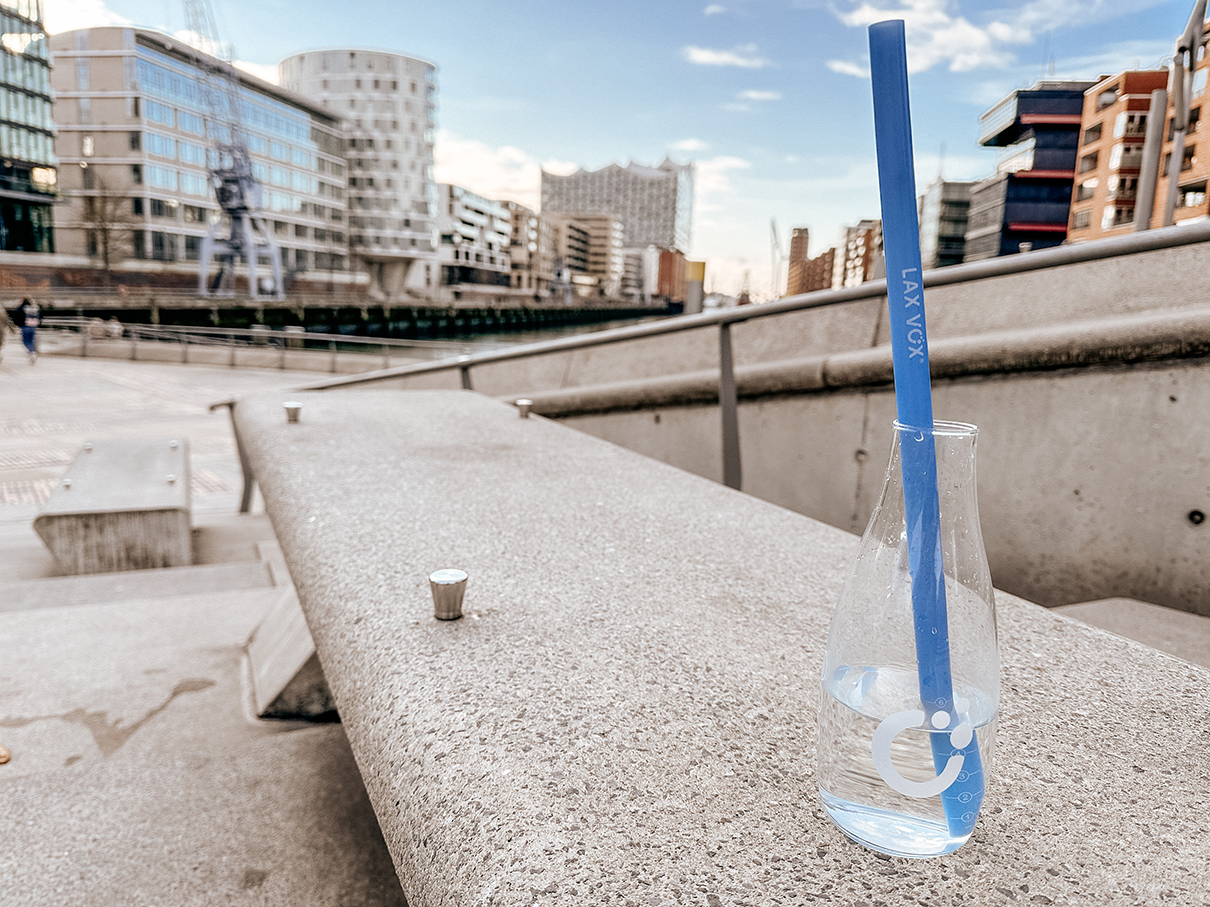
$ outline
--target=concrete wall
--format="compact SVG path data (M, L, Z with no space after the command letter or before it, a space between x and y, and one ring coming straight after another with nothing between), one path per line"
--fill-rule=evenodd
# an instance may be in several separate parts
M1129 597L1210 615L1210 525L1190 521L1190 512L1210 513L1210 363L1194 360L1173 363L1022 373L934 382L936 417L976 423L980 428L978 468L981 519L995 586L1049 606L1112 597ZM744 492L860 534L879 495L890 449L894 404L891 387L884 387L740 400L739 413ZM565 424L716 481L722 478L718 406L698 405L570 417Z
M1201 237L1194 243L1142 250L1110 239L1101 248L1117 254L1091 261L1069 261L1071 246L1019 256L1019 265L1054 265L987 277L989 269L1014 265L1000 261L929 272L927 301L937 415L981 426L980 491L985 538L996 586L1049 606L1112 597L1131 597L1210 615L1210 527L1190 520L1189 513L1210 513L1210 341L1203 276L1210 270L1210 227L1186 227L1146 234L1150 243ZM750 320L732 326L735 363L740 381L739 423L744 491L836 526L860 533L879 491L889 449L894 406L890 380L886 302L873 286L819 296L840 303L792 311L754 306ZM697 329L646 337L642 327L609 332L620 341L601 346L536 345L527 357L470 366L474 390L505 398L563 391L562 407L540 408L578 429L717 481L722 479L721 435L716 393L719 329L713 315L685 317ZM402 387L459 386L457 365L443 371L391 376L388 383ZM775 380L755 390L751 369L767 366ZM778 387L775 362L801 374ZM609 397L629 397L629 405L600 405ZM648 393L662 384L681 393Z

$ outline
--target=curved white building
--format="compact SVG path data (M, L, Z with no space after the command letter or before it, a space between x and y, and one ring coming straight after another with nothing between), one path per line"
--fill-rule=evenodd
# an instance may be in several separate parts
M436 216L437 188L432 174L436 102L436 67L428 61L391 52L348 48L329 48L298 53L279 62L280 84L344 118L348 169L348 235L350 256L370 273L373 287L387 300L412 292L427 296L439 284L436 263Z

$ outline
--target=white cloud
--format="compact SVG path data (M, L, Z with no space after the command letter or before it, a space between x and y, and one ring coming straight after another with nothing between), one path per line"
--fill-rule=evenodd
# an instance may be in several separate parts
M682 55L688 62L698 65L723 66L733 66L744 68L758 69L769 65L769 61L756 55L757 45L746 45L730 50L717 50L697 47L691 45L682 49Z
M670 148L674 150L691 152L702 151L709 147L707 143L699 139L693 138L689 138L671 144Z
M232 63L237 68L271 84L279 84L279 71L276 65L256 63L246 61L237 60Z
M460 138L443 129L438 131L434 148L434 175L438 182L458 185L491 199L516 201L534 209L538 209L540 192L541 166L535 158L518 148L511 146L494 147L476 140Z
M868 78L870 74L868 67L863 66L845 61L831 60L826 63L828 68L832 71L840 74L854 76L860 78Z
M1015 8L1008 8L992 13L990 20L980 25L951 10L957 5L943 0L864 0L857 7L838 15L843 23L852 27L865 27L875 22L896 18L904 19L909 69L917 73L942 64L954 73L986 68L1005 69L1017 61L1012 46L1030 44L1044 31L1116 16L1130 9L1123 0L1035 0ZM829 61L828 65L833 71L852 75L869 75L865 67L849 61ZM1154 5L1160 0L1138 0L1133 7Z
M698 200L708 199L713 196L735 192L728 175L730 171L750 169L751 165L747 160L733 156L720 156L696 163L695 184L695 195Z
M108 26L128 26L132 24L130 20L110 10L103 0L47 0L44 11L44 23L48 33L55 34L78 29Z
M782 97L781 92L775 91L751 90L747 90L739 93L738 97L748 100L757 101L769 101L780 100Z
M703 15L710 16L724 13L727 9L723 6L718 4L709 4L703 11Z

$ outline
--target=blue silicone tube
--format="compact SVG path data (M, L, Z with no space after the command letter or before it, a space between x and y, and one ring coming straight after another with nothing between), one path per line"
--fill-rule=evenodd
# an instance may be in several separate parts
M920 695L928 720L938 711L954 714L946 597L942 557L933 416L914 175L904 25L901 19L872 24L869 31L876 142L898 423L921 431L900 430L900 449L908 538L908 553ZM976 737L961 752L966 770L941 796L951 835L968 835L973 829L984 793L984 780ZM932 733L931 738L936 771L940 774L954 751L947 733Z

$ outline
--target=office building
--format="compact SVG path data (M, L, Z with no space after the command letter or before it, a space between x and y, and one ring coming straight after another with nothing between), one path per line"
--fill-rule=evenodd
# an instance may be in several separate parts
M621 221L624 227L623 247L636 248L654 245L662 249L676 249L684 253L689 248L692 214L694 175L694 164L679 165L666 158L657 168L631 163L624 167L614 164L595 171L580 170L570 175L562 176L543 171L541 178L541 206L543 214L585 214L610 215Z
M438 190L432 173L436 110L436 67L428 61L396 53L330 48L292 55L279 63L280 83L344 119L348 173L349 250L360 268L370 273L372 293L391 300L410 290L423 294L435 286Z
M448 288L456 299L482 288L495 295L506 295L511 283L511 267L509 254L512 232L510 212L503 203L485 198L458 186L438 183L438 212L440 283L443 288Z
M51 206L57 198L58 161L54 151L55 130L52 113L51 63L43 22L43 0L0 0L0 22L4 30L0 43L0 251L53 253L56 249Z
M1032 88L1015 90L980 118L979 142L984 146L1002 148L996 175L972 186L963 260L972 261L1062 244L1066 238L1085 91L1095 83L1086 81L1038 81Z
M220 212L209 179L209 167L216 162L212 145L229 137L216 121L202 87L205 69L224 65L174 38L144 29L105 27L55 34L49 41L57 63L53 77L61 187L70 204L60 206L55 215L59 252L88 256L98 267L176 275L195 281L201 241ZM239 118L255 175L262 185L263 213L290 278L328 279L347 268L345 170L338 117L300 97L238 70Z
M958 182L936 179L919 198L919 233L922 262L925 269L937 268L960 263L964 260L965 248L965 236L967 232L972 182Z
M1152 90L1167 88L1168 70L1123 72L1103 79L1085 93L1077 168L1069 225L1069 240L1076 242L1129 232L1133 229L1143 147Z

